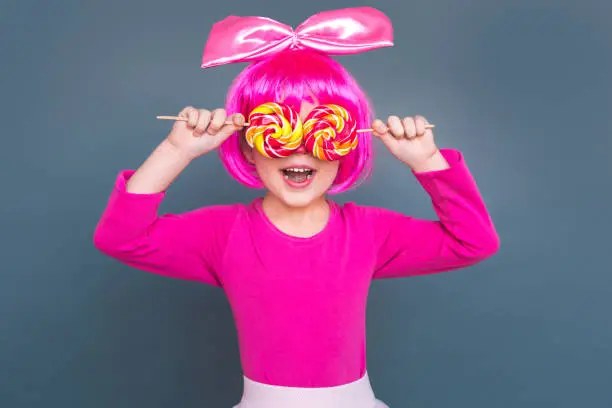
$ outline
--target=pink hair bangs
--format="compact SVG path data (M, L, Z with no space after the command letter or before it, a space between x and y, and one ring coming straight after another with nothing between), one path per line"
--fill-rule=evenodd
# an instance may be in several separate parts
M300 50L293 50L280 53L265 60L254 63L245 68L234 81L227 95L226 108L228 114L240 113L246 118L255 107L267 102L283 102L299 112L303 100L311 102L312 96L321 104L335 103L342 106L350 112L357 122L357 129L370 128L373 114L368 97L349 73L334 59L316 52ZM339 193L357 186L370 175L373 161L372 138L371 133L358 133L359 142L357 148L341 159L337 176L329 191L330 194ZM256 172L254 165L248 162L243 153L244 140L244 131L239 131L230 136L218 149L223 164L233 178L244 185L253 188L262 188L263 185Z

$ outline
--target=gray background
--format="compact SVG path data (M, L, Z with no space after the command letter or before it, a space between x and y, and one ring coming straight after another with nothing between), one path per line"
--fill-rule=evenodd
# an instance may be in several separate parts
M392 407L610 407L612 272L610 265L610 168L606 163L610 149L612 69L612 7L609 1L464 0L408 1L174 1L3 1L0 13L2 147L0 329L0 407L117 407L229 407L239 399L241 381L235 333L229 308L221 290L141 273L102 256L91 244L92 233L119 169L137 167L165 136L170 124L154 120L156 114L173 114L187 104L211 108L222 105L226 89L243 64L201 71L199 58L211 24L230 14L270 16L295 26L309 15L324 9L372 4L387 13L395 23L396 47L341 59L371 96L381 116L423 114L435 123L439 146L461 149L477 180L501 236L502 248L494 258L462 272L374 283L368 311L369 368L376 393ZM204 205L250 200L259 192L245 190L227 176L215 154L195 162L172 187L162 210L178 212ZM433 217L429 200L411 175L379 145L376 171L370 183L339 198L404 211L416 216Z

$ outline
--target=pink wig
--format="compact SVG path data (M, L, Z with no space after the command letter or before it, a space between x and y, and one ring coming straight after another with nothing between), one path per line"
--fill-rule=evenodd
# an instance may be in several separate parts
M314 96L319 104L334 103L345 107L356 120L358 129L370 128L373 115L367 96L348 72L336 60L317 52L301 50L292 50L279 53L265 60L254 63L245 68L234 81L227 95L226 108L228 114L241 113L246 119L254 107L267 102L283 102L299 112L303 100L309 100ZM329 192L331 194L342 192L356 186L370 175L373 157L371 133L359 133L358 147L349 154L341 159L338 174ZM228 138L219 148L220 159L232 177L244 185L253 188L262 188L263 185L257 174L254 166L248 162L243 153L244 141L244 131L239 131Z

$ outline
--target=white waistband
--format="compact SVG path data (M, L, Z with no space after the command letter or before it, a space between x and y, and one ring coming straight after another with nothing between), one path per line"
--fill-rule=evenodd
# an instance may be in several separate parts
M362 378L354 382L339 386L320 388L303 388L276 386L259 383L244 377L244 390L242 400L235 408L389 408L375 398L367 373Z

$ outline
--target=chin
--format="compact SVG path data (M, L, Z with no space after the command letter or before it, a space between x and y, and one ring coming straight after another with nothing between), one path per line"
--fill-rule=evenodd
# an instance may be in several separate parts
M276 196L287 206L293 208L302 208L307 207L314 202L321 198L324 194L316 194L305 192L297 193L289 192L281 192Z

